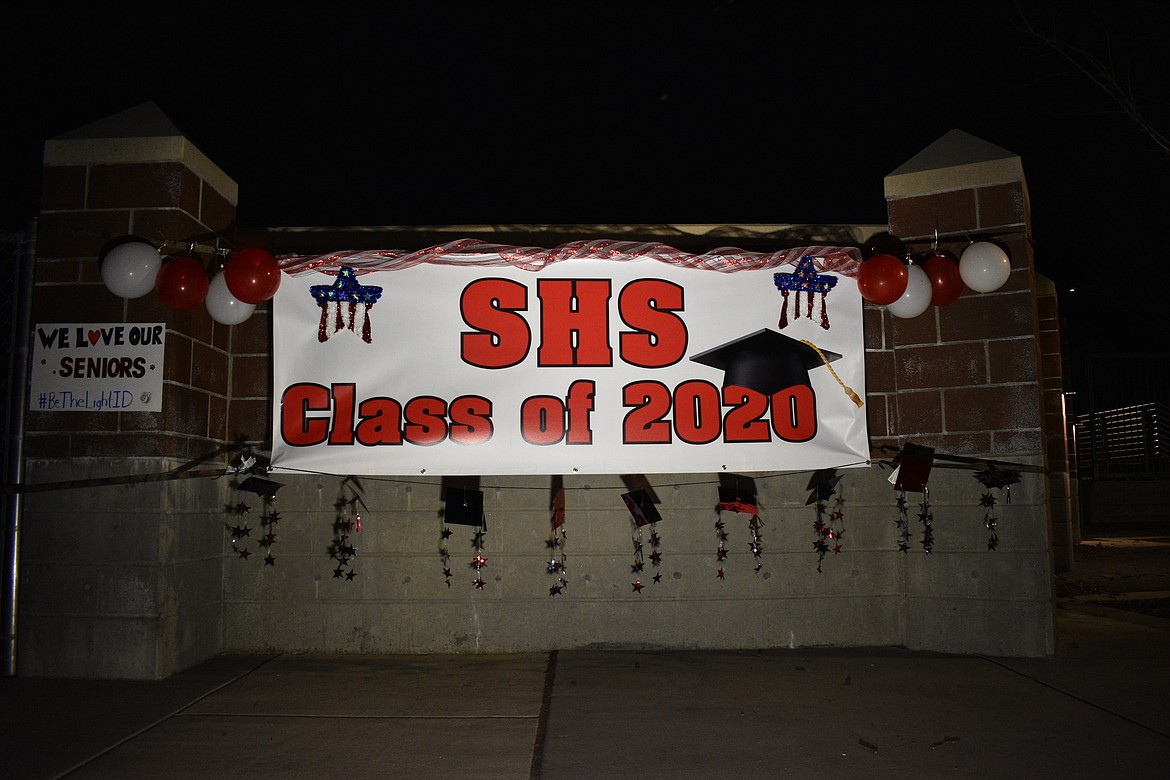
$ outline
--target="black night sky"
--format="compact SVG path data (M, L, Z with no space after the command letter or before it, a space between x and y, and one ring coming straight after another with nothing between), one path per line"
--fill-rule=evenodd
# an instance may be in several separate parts
M310 225L704 223L884 223L883 177L954 128L1021 155L1032 200L1036 267L1062 289L1062 312L1079 323L1077 350L1107 345L1164 351L1166 272L1161 231L1170 210L1170 151L1158 146L1151 131L1170 133L1160 58L1170 42L1170 15L1158 4L991 2L869 5L708 0L672 3L402 2L293 6L270 3L142 6L43 4L9 13L1 80L6 111L1 213L5 230L21 230L37 209L43 141L149 100L155 102L194 143L240 184L239 223L243 228ZM1067 56L1038 34L1104 62L1150 123L1146 129Z

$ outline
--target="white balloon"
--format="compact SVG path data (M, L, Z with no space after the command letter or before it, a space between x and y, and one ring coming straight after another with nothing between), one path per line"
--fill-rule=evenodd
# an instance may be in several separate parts
M109 250L101 262L100 272L102 280L109 291L120 297L130 299L139 298L154 290L156 278L162 262L160 253L153 245L145 241L130 241L118 245Z
M922 314L930 305L933 291L928 275L918 264L911 264L907 266L908 273L907 288L899 299L887 305L886 309L892 314L900 318L912 318Z
M989 242L973 242L963 252L960 259L960 275L965 285L976 292L988 292L996 290L1006 282L1011 272L1011 263L1006 253L998 246Z
M211 280L205 301L205 305L212 318L220 324L231 325L239 324L247 320L254 312L257 305L240 301L228 289L224 273L221 269Z

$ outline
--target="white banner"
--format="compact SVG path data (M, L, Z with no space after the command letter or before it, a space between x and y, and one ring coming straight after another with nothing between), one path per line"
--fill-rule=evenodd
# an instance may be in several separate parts
M815 270L811 262L729 271L644 259L574 259L527 271L508 263L422 262L393 270L329 263L289 264L273 302L274 362L272 470L362 475L410 475L694 473L819 469L855 465L868 460L861 299L853 277Z
M51 323L35 325L30 383L29 409L41 411L133 411L158 412L162 410L163 364L165 345L165 323L132 324L116 323Z

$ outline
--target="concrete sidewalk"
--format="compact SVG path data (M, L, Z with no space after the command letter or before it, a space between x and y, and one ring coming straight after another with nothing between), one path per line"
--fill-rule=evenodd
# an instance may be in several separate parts
M793 777L1164 778L1170 758L1170 630L1142 626L1149 631L1122 644L1092 646L1079 657L1020 659L945 656L894 649L658 652L626 650L580 650L503 656L222 656L160 682L2 679L0 683L1 745L4 777L16 778L389 778L654 778ZM1086 614L1081 634L1115 632L1114 618Z

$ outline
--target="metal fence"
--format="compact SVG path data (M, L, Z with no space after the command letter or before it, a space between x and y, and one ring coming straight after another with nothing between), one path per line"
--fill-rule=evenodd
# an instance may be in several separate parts
M1128 480L1145 478L1170 479L1170 353L1108 353L1085 356L1078 382L1076 402L1081 411L1075 415L1075 444L1078 475L1081 480Z

